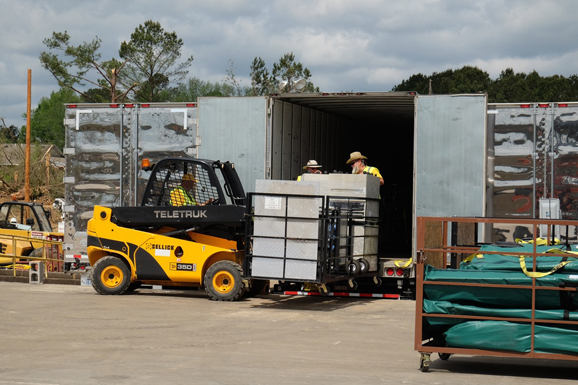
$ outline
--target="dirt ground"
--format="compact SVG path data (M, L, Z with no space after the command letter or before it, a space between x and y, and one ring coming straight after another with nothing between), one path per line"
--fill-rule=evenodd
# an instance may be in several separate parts
M415 301L324 297L260 296L236 302L218 302L209 300L204 291L140 289L129 295L112 296L98 295L91 286L51 285L0 282L3 299L0 309L0 327L3 332L0 348L0 384L31 385L117 384L121 385L166 384L262 384L291 385L295 384L336 385L366 384L523 385L562 385L575 383L578 362L499 357L480 357L456 355L445 361L433 354L429 372L419 371L419 353L414 350Z

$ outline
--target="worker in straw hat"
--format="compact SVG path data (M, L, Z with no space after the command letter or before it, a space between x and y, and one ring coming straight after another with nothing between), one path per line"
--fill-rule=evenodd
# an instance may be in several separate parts
M318 164L316 160L309 160L305 166L302 168L307 171L304 172L306 173L319 174L322 174L321 169L322 166ZM301 181L301 176L297 177L297 181Z
M183 175L181 180L181 184L175 188L170 192L170 204L173 206L186 206L197 205L197 202L191 194L191 192L195 185L197 181L192 173L187 173Z
M350 164L352 168L352 174L369 174L378 177L380 181L380 185L384 185L384 181L378 169L375 167L368 166L366 161L367 157L363 156L360 152L357 151L350 154L350 157L346 164Z

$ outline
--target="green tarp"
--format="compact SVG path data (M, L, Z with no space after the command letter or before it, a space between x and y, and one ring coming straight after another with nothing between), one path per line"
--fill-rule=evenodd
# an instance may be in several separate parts
M509 253L524 253L526 266L528 271L533 271L533 244L514 244L507 247L502 247L495 245L482 245L476 255L469 261L460 263L460 269L469 270L501 270L522 271L518 254L514 255ZM565 253L568 248L564 245L557 245L553 246L536 246L536 253L541 253L545 256L537 256L537 272L548 272L562 262L569 261L559 272L578 272L578 255L569 253ZM566 256L548 256L553 253L563 254ZM487 252L500 252L505 254L487 254Z
M531 324L517 323L502 321L470 321L450 327L444 334L447 347L504 351L531 352ZM578 354L578 331L564 328L541 325L535 325L534 344L534 351L540 353L573 354Z
M461 264L459 269L437 269L426 264L424 271L424 299L423 338L434 338L434 343L440 346L502 351L531 352L532 323L494 320L477 320L455 317L433 317L426 314L528 319L532 319L532 283L535 278L536 287L534 319L539 320L561 320L578 321L578 256L571 254L567 256L548 256L548 251L565 251L567 246L537 246L536 251L545 255L537 257L536 272L556 271L543 277L531 278L521 268L519 256L512 256L511 252L531 254L534 246L530 244L515 245L511 244L507 247L496 245L483 245L478 252L483 258L474 258ZM542 322L534 324L534 351L543 353L578 354L578 325L551 324ZM527 271L533 271L533 258L529 256L524 259ZM484 284L501 285L496 287L467 286L467 284ZM539 289L546 288L570 288L571 290ZM503 255L486 253L498 251ZM560 262L567 262L560 268Z
M459 304L487 307L531 309L532 303L532 278L528 277L521 271L512 271L448 269L438 269L426 264L424 278L424 298L437 301L447 301ZM576 291L538 290L536 292L536 308L541 310L558 309L574 311L578 308L578 298ZM536 278L536 285L547 287L568 287L575 288L578 283L578 274L553 274L540 278ZM503 285L503 287L477 287L457 285L431 285L426 283L437 281L463 283L490 284ZM528 286L528 289L522 288L510 288L511 285Z

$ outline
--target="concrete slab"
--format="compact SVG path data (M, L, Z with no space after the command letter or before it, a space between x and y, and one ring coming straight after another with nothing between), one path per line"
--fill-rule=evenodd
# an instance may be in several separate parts
M446 384L573 384L578 374L578 362L455 356L444 362L433 354L429 373L419 372L419 354L413 350L415 302L379 299L319 297L292 297L271 295L232 303L211 302L203 292L142 289L131 295L101 296L88 286L40 285L0 282L0 325L2 332L0 347L0 384L7 384L195 384Z

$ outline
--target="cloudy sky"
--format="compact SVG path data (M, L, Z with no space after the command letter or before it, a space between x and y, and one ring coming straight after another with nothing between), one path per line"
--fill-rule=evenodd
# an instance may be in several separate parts
M477 66L495 79L503 69L510 67L517 72L537 71L542 76L558 75L568 76L578 73L578 24L576 20L578 1L572 0L324 0L163 0L95 0L91 1L65 0L4 0L0 9L0 115L8 125L25 125L28 68L32 71L32 108L58 87L54 78L40 66L39 55L48 48L41 42L55 32L69 31L73 45L92 40L97 36L102 39L102 59L118 58L119 43L129 40L136 27L150 19L160 22L165 31L175 31L184 42L183 57L195 56L189 75L212 81L223 81L232 59L235 72L242 85L250 85L250 64L256 56L262 56L269 68L285 53L294 52L298 60L311 70L313 83L325 92L354 91L387 91L413 74L422 73L426 75L467 65Z

